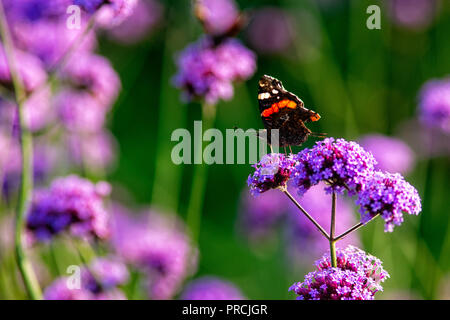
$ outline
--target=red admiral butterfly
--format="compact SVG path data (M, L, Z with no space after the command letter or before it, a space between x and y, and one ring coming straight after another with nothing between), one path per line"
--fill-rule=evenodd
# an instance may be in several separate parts
M321 118L319 114L304 107L303 101L294 94L286 90L278 79L265 75L263 75L259 81L258 100L262 119L267 132L268 143L271 144L271 129L279 129L279 147L295 146L299 146L305 142L309 135L315 135L304 124L311 121L317 121Z

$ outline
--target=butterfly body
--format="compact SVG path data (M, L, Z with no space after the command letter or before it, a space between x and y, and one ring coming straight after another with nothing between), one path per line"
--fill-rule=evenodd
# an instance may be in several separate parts
M294 94L286 90L280 81L264 74L259 81L258 98L262 121L267 131L267 139L269 144L272 144L271 138L273 129L278 129L279 147L298 146L304 143L307 139L311 132L304 124L311 121L317 121L321 118L319 114L304 107L303 101Z

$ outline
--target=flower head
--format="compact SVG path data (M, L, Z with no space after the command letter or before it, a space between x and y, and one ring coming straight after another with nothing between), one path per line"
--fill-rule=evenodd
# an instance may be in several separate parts
M43 241L47 240L67 229L72 235L85 238L91 238L91 237L103 239L109 236L108 215L103 204L103 197L109 193L111 187L105 182L100 182L96 184L74 175L72 175L54 180L48 189L39 190L35 193L30 211L27 220L27 228L32 234L34 239Z
M131 15L138 1L139 0L73 0L73 4L81 6L80 7L84 10L90 14L92 14L98 11L97 22L103 27L108 27L115 26L121 23L126 18Z
M366 182L366 188L358 193L356 204L360 205L361 222L366 223L376 215L380 214L385 221L385 232L392 232L395 225L400 225L403 221L403 212L410 214L418 215L421 210L421 199L416 189L407 182L404 179L400 174L394 174L379 172L375 172L371 178Z
M361 139L360 143L365 149L373 154L377 161L375 168L384 171L389 171L389 172L405 174L409 172L412 168L414 163L414 154L410 147L406 143L399 139L381 135L366 135Z
M253 15L252 20L247 30L247 34L248 40L252 47L258 52L268 54L287 53L289 48L292 44L295 30L294 19L288 12L279 8L270 7L257 10Z
M364 188L365 181L373 172L376 161L372 154L366 151L355 142L349 142L343 139L328 138L318 142L313 148L301 151L295 158L297 163L293 171L295 185L298 189L298 193L302 195L312 186L324 181L330 184L326 189L329 192L333 191L338 193L342 193L347 189L350 195Z
M195 266L195 262L192 255L195 251L191 246L190 241L181 224L175 217L171 217L153 212L148 213L143 216L133 218L125 212L125 209L117 208L114 215L112 241L113 245L119 256L129 263L134 265L148 275L148 288L149 296L153 299L169 299L175 294L186 277L190 274Z
M283 154L275 153L271 153L263 156L260 162L252 166L256 169L254 173L248 177L248 185L252 194L257 195L265 192L271 189L277 189L275 188L285 187L291 175L295 162L292 156L286 156Z
M424 29L430 25L436 14L438 5L436 0L393 0L389 2L389 14L393 22L398 25L410 29L418 29L416 30Z
M254 53L241 44L237 39L228 39L216 46L210 38L203 38L198 41L190 45L182 51L177 61L178 69L178 73L174 78L174 82L176 87L183 89L184 96L189 100L195 98L204 98L208 103L213 104L217 103L219 99L228 100L233 96L233 82L246 79L253 75L256 67L255 57Z
M437 127L445 133L450 133L450 77L440 80L430 80L421 89L419 105L419 117L422 123L430 127Z
M181 297L182 300L240 300L244 299L244 297L240 290L233 284L231 282L215 277L209 276L205 276L189 283L182 294Z
M36 56L19 50L15 50L14 53L16 61L16 68L26 91L30 92L43 84L47 79L47 75L42 64ZM13 89L12 80L9 65L5 51L2 44L0 44L0 84L10 89Z
M348 246L345 250L337 249L337 267L331 267L331 260L329 254L324 255L320 260L316 261L317 270L307 274L303 282L292 285L289 290L294 292L300 296L296 299L303 300L373 300L375 293L382 290L381 284L390 276L383 268L380 260L353 246Z
M202 23L204 27L206 33L214 35L221 35L225 33L233 27L239 17L239 12L236 6L236 3L232 0L200 0L196 2L195 11L197 16Z
M81 282L79 288L71 287L70 277L61 277L54 281L44 292L44 298L47 300L124 300L126 298L122 291L116 288L128 281L129 274L126 266L115 258L99 258L92 263L88 268L84 267L81 271Z

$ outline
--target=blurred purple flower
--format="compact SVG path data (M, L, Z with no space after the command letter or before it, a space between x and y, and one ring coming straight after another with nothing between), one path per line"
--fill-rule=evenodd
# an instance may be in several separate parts
M403 27L411 29L424 29L428 27L432 22L436 14L438 2L434 0L392 0L388 2L389 15L392 21L396 24Z
M66 89L57 94L54 99L54 106L58 113L59 118L66 129L73 132L83 133L90 132L97 132L103 127L108 109L92 96L89 93Z
M309 261L314 257L329 249L329 242L318 232L316 228L294 205L290 205L290 211L287 216L286 230L288 255L298 264L305 266L305 261ZM322 182L317 185L310 188L298 201L307 212L326 230L330 230L331 208L331 196L324 191L325 183ZM341 197L338 197L336 208L336 234L341 234L354 225L356 223L351 204ZM338 245L344 247L350 244L355 245L360 245L358 234L354 232L338 242Z
M69 134L67 138L67 144L71 159L76 164L82 166L82 165L96 172L100 171L100 172L111 167L116 159L117 142L114 137L109 131L102 130L88 135L80 134Z
M61 277L55 280L44 292L44 299L49 300L125 300L126 298L122 291L115 287L127 283L129 275L125 265L115 258L99 258L93 262L89 268L84 267L81 272L81 288L70 288L69 283L69 277Z
M375 257L367 254L363 251L353 246L348 246L345 250L337 249L337 267L331 267L331 260L329 254L324 255L320 260L316 261L317 270L309 273L305 277L304 282L294 283L289 290L294 292L299 295L297 300L373 300L375 293L382 290L381 282L382 284L390 275L383 269L381 261Z
M400 124L397 130L397 135L401 137L414 151L418 158L426 159L431 157L446 156L450 155L450 144L448 143L450 134L443 131L440 127L427 125L417 119L409 119Z
M182 51L177 61L178 69L178 73L174 78L175 86L182 89L185 97L189 100L195 98L204 98L208 103L213 104L217 103L219 99L228 100L232 98L233 94L233 82L240 80L245 80L252 76L256 68L256 58L253 52L248 49L235 39L228 39L214 47L213 41L208 38L201 38L200 40L190 45Z
M247 189L242 193L241 204L238 225L241 233L252 242L256 243L271 236L274 231L275 227L284 217L288 208L288 200L284 194L276 190L270 190L262 194L255 198Z
M28 93L40 86L47 80L47 75L41 62L34 55L18 50L14 50L13 54L15 55L16 65L20 77L25 89ZM4 49L2 44L0 44L0 84L12 90L13 90L13 86L9 66Z
M30 232L34 240L45 241L62 232L67 230L74 236L85 238L97 238L104 239L109 236L108 214L103 203L103 198L109 194L110 190L110 186L105 182L98 182L96 185L89 181L74 175L55 179L48 189L42 189L35 192L31 208L27 220L27 228Z
M97 13L96 21L103 27L111 27L119 24L125 19L131 15L138 1L139 0L73 0L73 4L80 6L84 10L88 13L91 14Z
M418 215L421 210L421 199L416 189L404 180L400 174L395 174L375 172L372 177L366 183L366 188L362 191L358 193L358 197L356 203L360 206L361 222L365 223L372 219L376 214L380 214L385 221L385 232L392 232L395 225L400 225L403 221L403 212L410 214Z
M192 257L196 258L195 251L191 246L190 241L180 221L174 217L159 214L155 212L151 212L142 216L133 218L121 208L116 208L113 223L112 244L119 255L126 261L141 269L148 276L149 294L150 298L155 299L169 299L173 297L180 287L185 278L190 275L196 263Z
M311 186L315 185L321 181L329 182L331 184L324 189L328 192L333 192L342 193L347 189L350 195L352 195L364 188L365 179L373 173L374 167L377 163L375 159L371 153L366 151L355 142L349 142L343 139L326 138L322 141L318 141L314 147L310 149L305 149L296 155L295 160L298 162L293 171L294 182L299 194L303 195Z
M104 108L109 108L114 102L121 87L120 78L108 60L102 56L86 53L72 56L70 60L60 73L61 80L66 82L76 89L90 93Z
M54 0L50 1L40 0L4 0L4 5L9 19L13 22L23 22L21 21L33 22L45 19L61 19L65 17L67 7L71 4L71 0Z
M252 20L247 30L247 37L251 46L257 51L263 53L268 54L285 53L294 40L294 22L291 16L284 10L274 7L267 7L257 10L252 16Z
M110 29L109 32L113 39L121 43L128 44L136 43L140 41L160 22L163 11L163 7L158 0L139 0L135 9L131 15L118 25Z
M66 27L65 19L63 20L39 20L34 23L26 22L18 22L13 25L13 34L18 47L39 57L48 70L54 68L56 64L60 62L63 57L69 50L82 33L84 29L70 29ZM76 47L76 53L90 52L95 48L96 44L95 34L91 30Z
M292 171L296 161L293 159L292 155L286 156L283 154L275 153L271 153L263 156L260 162L252 166L256 169L253 175L249 175L247 182L251 192L255 196L271 189L286 187L287 182L291 176Z
M414 166L414 154L410 147L403 141L399 139L378 134L373 134L371 135L363 136L360 140L360 144L366 150L372 153L378 163L374 168L384 171L388 171L394 173L408 174Z
M419 119L426 125L432 127L436 127L448 134L450 133L450 77L447 78L431 80L424 84L420 92L419 113Z
M182 300L241 300L245 299L243 295L239 289L232 283L228 281L215 277L209 276L205 276L192 281L187 285L180 298Z
M232 28L239 18L239 12L235 2L232 0L197 0L195 6L195 14L201 22L207 34L216 35L221 35L226 33Z

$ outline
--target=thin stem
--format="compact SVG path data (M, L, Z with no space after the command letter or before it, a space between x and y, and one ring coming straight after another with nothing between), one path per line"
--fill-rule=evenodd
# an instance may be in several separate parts
M335 238L335 241L337 241L341 240L348 235L353 232L357 230L368 223L369 222L373 220L380 215L378 214L374 215L368 222L364 223L359 223L355 225Z
M204 163L194 166L193 178L190 198L187 213L187 224L191 233L193 243L197 243L200 231L201 217L202 212L206 187L208 166ZM205 102L202 106L202 119L203 131L209 129L214 123L216 114L215 105L210 105ZM193 142L199 146L193 150L198 152L193 158L203 159L203 140L201 135L198 141Z
M57 72L61 69L67 64L74 53L79 47L82 43L89 32L94 28L98 10L89 18L88 23L86 27L81 34L79 34L60 58L49 68L48 73L48 80L44 83L35 89L34 94L52 85L55 80L56 80L56 76Z
M322 234L328 240L331 238L321 225L317 222L315 220L297 201L289 192L286 188L281 189L281 190L297 207L315 226Z
M335 230L336 210L336 203L337 197L335 192L333 192L332 195L332 206L331 215L330 236L329 240L330 246L330 255L331 259L332 267L337 267L336 248Z
M28 294L31 299L41 299L42 295L36 276L23 248L23 236L25 227L25 223L24 219L29 207L33 187L32 154L32 136L25 124L23 103L26 95L19 75L17 71L14 55L14 48L6 19L2 2L0 0L0 31L8 64L15 93L15 97L18 107L19 126L22 162L22 170L18 201L16 212L15 237L15 251L17 263Z

